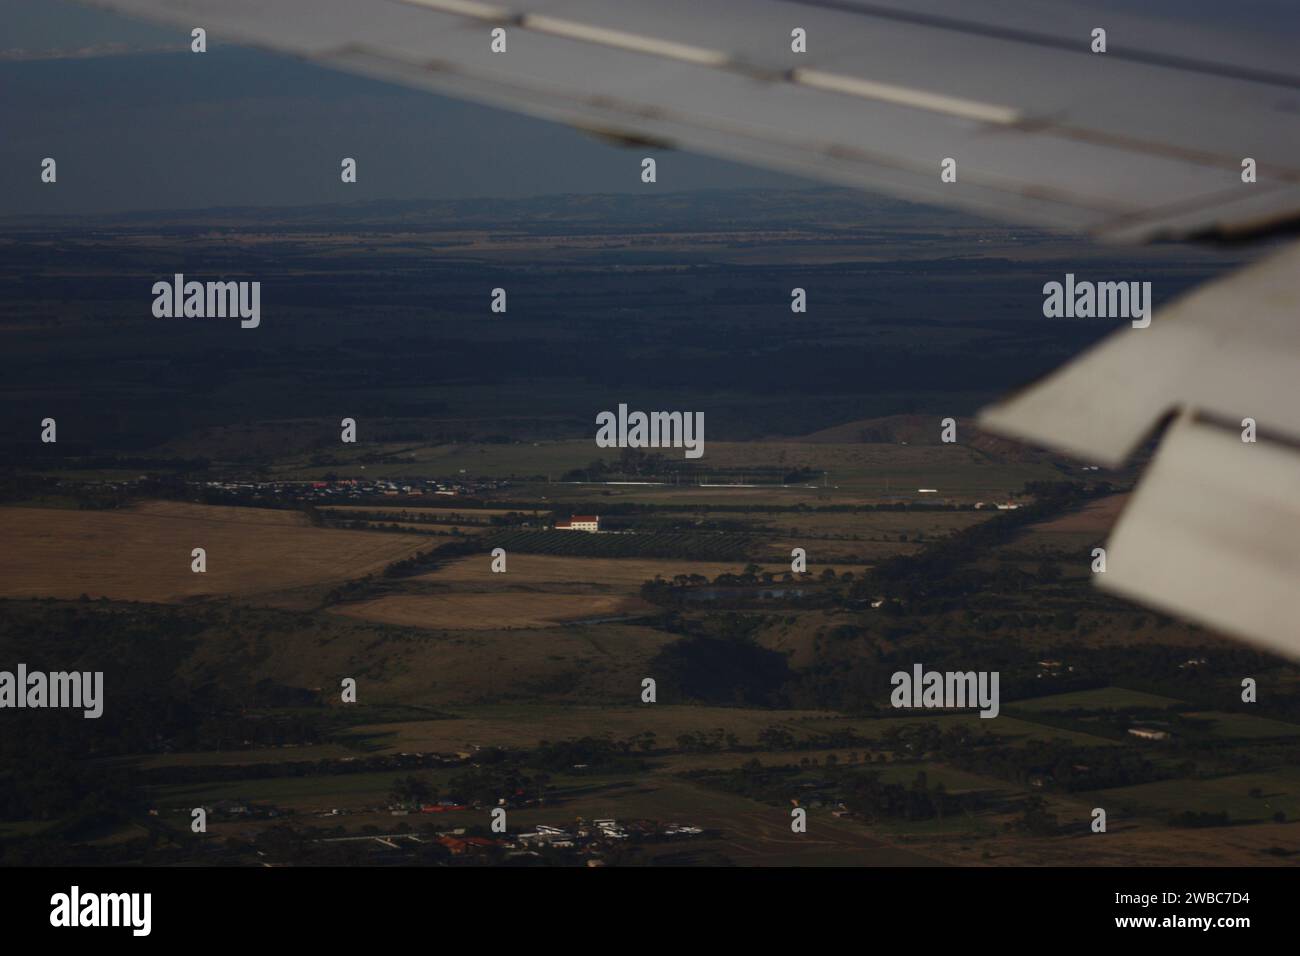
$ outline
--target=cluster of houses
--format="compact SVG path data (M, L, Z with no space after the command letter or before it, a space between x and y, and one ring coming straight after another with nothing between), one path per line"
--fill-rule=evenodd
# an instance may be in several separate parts
M619 844L626 842L661 842L705 835L704 828L679 824L660 824L652 821L636 820L622 822L609 818L589 821L580 820L570 828L540 824L523 832L490 836L471 834L464 825L440 831L433 835L408 830L404 832L353 834L317 838L318 843L364 843L375 853L395 858L411 853L422 844L433 842L445 847L452 856L467 859L489 853L502 853L506 858L537 857L544 850L566 851L577 859L585 859L588 866L604 866L605 854Z
M215 801L202 807L208 818L216 820L237 820L241 821L262 820L270 820L292 815L293 811L268 804L259 804L237 799ZM149 816L160 817L164 813L175 815L183 815L187 818L191 818L194 812L191 808L168 808L164 810L156 807L152 807L147 810Z
M538 825L534 830L520 833L514 838L517 846L550 846L559 848L574 847L590 842L611 841L625 841L634 836L645 838L665 838L702 835L705 831L699 827L677 824L661 824L651 821L638 820L621 823L611 818L580 821L572 831L548 825Z
M1168 731L1157 727L1137 726L1128 728L1128 734L1145 740L1158 741L1162 741L1171 739L1172 734Z
M205 492L233 498L315 502L361 501L377 498L402 498L476 496L508 487L509 482L489 479L466 479L418 478L394 480L349 478L324 481L209 481L198 483Z
M1037 673L1037 678L1054 678L1063 676L1074 671L1073 665L1069 665L1062 661L1058 660L1039 660L1037 663L1039 669Z
M465 825L440 831L433 835L409 830L403 832L352 834L317 838L315 842L325 844L352 843L366 845L371 852L396 863L410 858L422 844L435 843L444 847L463 862L488 854L501 854L506 858L539 857L543 851L557 850L568 854L574 862L584 861L589 868L607 865L607 853L623 842L662 842L705 835L705 830L699 827L639 820L621 822L609 818L587 821L580 819L569 829L544 824L520 833L491 836L471 834Z
M585 821L581 819L571 829L538 823L533 829L511 834L503 834L499 839L491 840L473 838L477 847L495 846L511 849L550 847L560 849L578 848L604 842L620 842L636 837L642 839L671 838L704 834L703 828L679 824L660 824L654 821L638 820L620 822L612 818ZM423 805L416 812L423 814L462 811L469 809L466 805L452 800L442 800L434 804ZM392 815L407 815L412 812L404 807L390 810ZM452 837L464 835L464 826L449 832ZM533 805L537 801L526 801Z

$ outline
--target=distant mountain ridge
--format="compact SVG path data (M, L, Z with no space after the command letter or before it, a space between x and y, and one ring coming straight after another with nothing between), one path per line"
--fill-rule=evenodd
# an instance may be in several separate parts
M942 416L911 414L901 414L889 416L856 420L816 431L792 440L816 444L875 443L921 445L941 445ZM954 416L960 443L1003 460L1018 460L1033 456L1034 452L1019 444L982 431L977 426L974 419Z
M964 222L952 214L897 200L881 198L850 189L828 187L796 190L752 189L714 189L639 195L624 193L565 194L517 198L426 199L379 199L354 202L284 206L229 206L161 211L151 210L83 215L14 215L0 217L0 231L39 229L52 232L85 227L129 229L150 225L245 228L269 225L305 228L405 225L426 230L451 231L562 224L570 228L587 225L595 231L719 230L760 225L767 229L786 227L834 232L847 221L884 227L891 223L906 223L913 228L933 217L933 227L949 229Z

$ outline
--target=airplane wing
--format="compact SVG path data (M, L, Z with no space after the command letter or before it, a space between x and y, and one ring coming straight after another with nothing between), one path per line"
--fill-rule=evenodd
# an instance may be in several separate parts
M208 31L210 38L259 45L346 70L543 117L630 142L675 146L925 202L1122 241L1259 235L1300 224L1300 7L1285 3L1193 5L1166 0L1142 3L928 0L279 0L91 0L100 6ZM1121 462L1168 417L1175 421L1112 537L1105 587L1300 658L1300 408L1294 400L1300 379L1300 252L1294 247L1161 313L1149 328L1119 333L1023 394L987 410L982 420L996 430L1109 464ZM1235 431L1248 416L1258 422L1259 442L1245 443ZM940 177L946 159L955 161L955 182ZM492 50L495 30L504 30L505 52ZM795 52L795 31L804 31L807 51Z
M102 7L207 30L210 38L268 47L337 68L495 105L626 139L671 145L917 200L1119 240L1248 233L1300 217L1300 61L1294 54L1295 36L1226 5L1217 22L1200 23L1166 0L1141 5L1172 8L1170 17L1022 0L977 4L956 0L492 0L91 0ZM940 181L943 160L956 160L956 182ZM1242 183L1244 159L1255 160L1257 182ZM1106 53L1092 53L1094 29L1105 30ZM504 30L505 52L493 52L491 31ZM805 31L806 52L793 51L795 30Z
M982 411L981 425L1012 437L1061 449L1079 457L1113 467L1123 462L1168 419L1174 419L1107 544L1107 572L1095 575L1098 586L1300 658L1300 391L1300 243L1294 243L1254 265L1190 293L1155 316L1150 327L1121 330L1028 390Z

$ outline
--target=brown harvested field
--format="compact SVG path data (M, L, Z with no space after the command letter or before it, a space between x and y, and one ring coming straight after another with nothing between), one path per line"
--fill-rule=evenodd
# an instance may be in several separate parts
M334 609L336 613L386 624L444 630L495 630L505 628L533 628L554 626L570 621L619 616L648 610L650 606L638 598L618 594L548 593L525 591L505 591L498 593L486 593L398 594L339 606Z
M1197 828L1194 839L1188 839L1187 831L1167 826L1163 820L1140 818L1109 822L1106 840L1072 837L1038 838L1023 836L996 842L946 841L943 850L948 861L957 865L1032 866L1101 866L1114 868L1157 865L1173 867L1294 866L1294 858L1273 853L1279 846L1289 852L1295 843L1294 823ZM1087 819L1087 806L1080 808L1080 819Z
M107 511L78 511L62 509L0 508L0 534L7 544L0 554L0 596L77 598L80 594L123 600L175 602L202 596L262 594L360 577L429 546L429 537L313 528L303 514L295 511L212 506L176 502L152 502L130 509ZM191 550L197 546L206 549L207 573L191 572Z
M922 543L820 538L806 536L762 539L761 553L776 555L789 554L795 546L804 548L810 562L809 567L811 571L813 561L820 561L822 567L833 567L837 572L861 570L854 565L860 562L873 563L897 555L912 554L921 549ZM758 562L768 571L774 568L772 562Z
M431 593L400 593L338 606L334 612L380 623L444 630L493 630L507 628L545 628L575 621L641 614L654 609L638 595L642 584L660 574L667 580L678 574L700 574L712 579L720 574L742 572L745 563L567 557L519 553L510 556L506 574L492 574L487 556L468 556L428 573L409 579L413 582L448 586L448 590ZM809 571L816 575L825 565L809 564ZM837 571L861 569L844 566Z
M1041 533L1079 533L1100 534L1110 530L1130 497L1126 492L1107 496L1091 503L1078 511L1044 522L1032 526L1032 530Z
M575 621L640 614L654 609L638 595L642 584L660 574L667 580L678 574L701 574L711 579L723 573L743 571L744 563L566 557L517 553L510 556L506 574L492 574L487 556L471 556L454 561L435 571L413 577L410 581L450 586L448 590L435 593L403 593L337 606L334 612L380 623L444 630L493 630L507 628L545 628ZM809 570L816 575L823 566L809 564Z
M906 534L910 540L920 534L930 539L942 537L990 519L999 512L990 508L982 510L938 511L867 511L848 513L785 513L761 516L758 523L787 535L858 535L896 540L900 534Z
M201 505L184 502L160 500L141 503L129 509L122 509L114 513L175 520L201 520L218 521L229 524L247 524L263 526L275 525L285 527L310 527L310 522L303 512L292 509L283 509Z
M545 513L524 508L520 510L476 508L446 507L378 504L374 505L325 505L320 510L330 512L365 512L399 516L404 513L440 517L449 520L486 520L490 517L517 514L534 516Z
M1102 544L1117 520L1129 497L1128 493L1119 493L1091 502L1080 510L1047 521L1032 525L1014 543L1014 547L1044 547L1069 551L1085 549L1094 545Z

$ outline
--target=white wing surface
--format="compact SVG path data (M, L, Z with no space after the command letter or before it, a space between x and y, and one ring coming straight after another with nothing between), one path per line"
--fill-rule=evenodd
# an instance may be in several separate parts
M1300 215L1300 58L1295 57L1295 36L1225 5L1218 22L1191 23L1182 5L1149 4L1172 15L1085 12L1073 3L809 0L287 0L100 0L100 6L209 31L210 39L252 43L343 69L512 109L621 137L653 141L928 202L1123 240L1259 231ZM957 182L940 182L943 160L956 160ZM1257 182L1242 184L1242 161L1256 161ZM505 30L506 52L493 53L489 33ZM1106 53L1092 52L1095 29L1106 30ZM806 31L806 53L792 50L794 30Z

